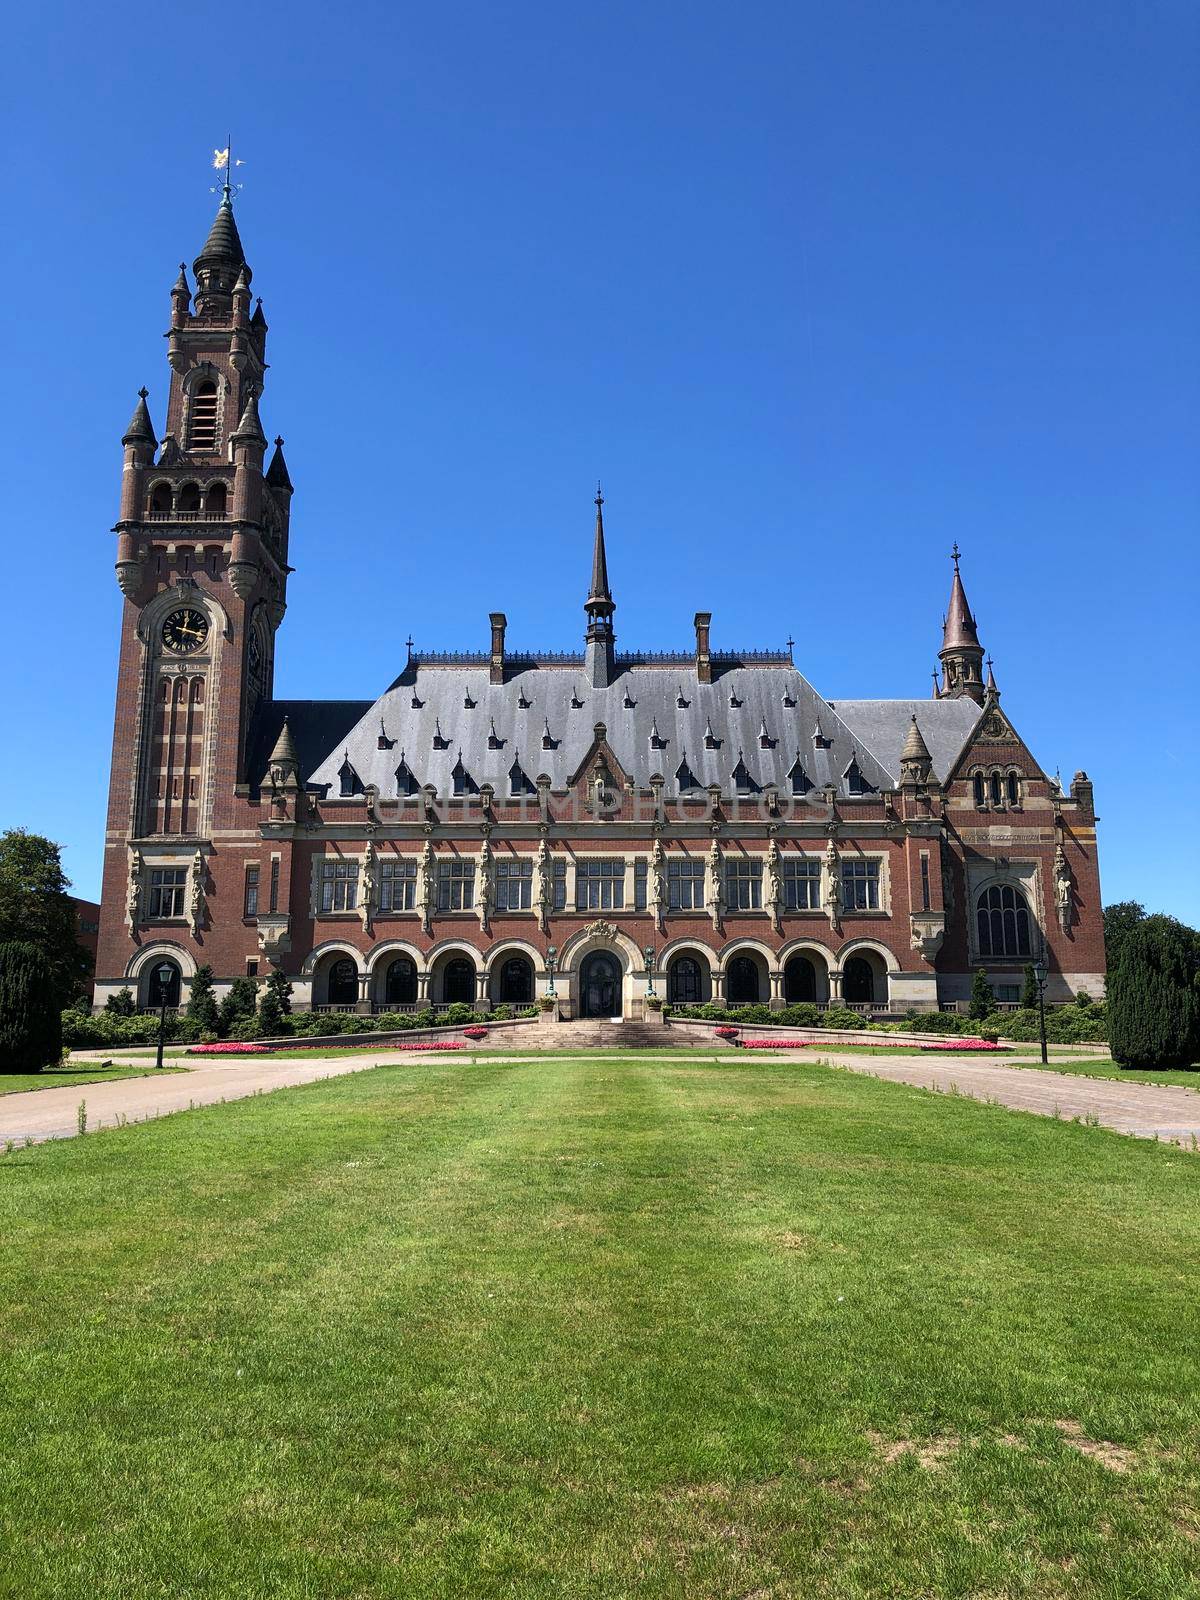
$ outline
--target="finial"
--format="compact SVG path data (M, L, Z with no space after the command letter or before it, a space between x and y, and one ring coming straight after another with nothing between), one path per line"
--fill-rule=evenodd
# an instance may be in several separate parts
M956 540L951 553L956 572L958 572L961 553Z
M600 481L598 479L597 486L597 490L594 503L599 507L602 507L604 500Z
M274 443L277 448L282 448L284 441L283 436L276 436Z
M138 392L140 398L144 401L148 398L149 391L144 385Z
M411 657L414 643L411 633L406 639L405 643L408 656Z

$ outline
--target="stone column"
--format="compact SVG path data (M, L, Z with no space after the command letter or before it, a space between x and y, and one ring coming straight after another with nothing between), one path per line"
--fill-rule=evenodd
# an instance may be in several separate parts
M772 969L769 971L770 995L769 1004L771 1009L775 1010L782 1009L785 1003L783 995L783 979L784 975L782 969Z

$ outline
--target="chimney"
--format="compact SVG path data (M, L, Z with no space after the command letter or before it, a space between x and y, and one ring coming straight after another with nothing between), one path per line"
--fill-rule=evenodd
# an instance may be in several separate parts
M492 634L491 645L490 682L494 684L501 684L504 680L504 662L506 619L505 613L495 612L490 614L491 634Z
M697 681L701 683L711 683L712 679L709 636L711 621L711 612L696 612L694 620L696 639L696 669Z

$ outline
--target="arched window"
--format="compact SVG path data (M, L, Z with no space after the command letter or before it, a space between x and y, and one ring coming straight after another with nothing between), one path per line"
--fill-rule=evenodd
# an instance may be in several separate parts
M873 968L867 958L855 956L846 961L843 971L843 999L848 1004L873 1004L875 1000L875 980Z
M475 970L471 962L463 957L456 957L447 962L443 978L443 998L446 1003L473 1003L475 999Z
M978 808L984 808L986 804L986 792L984 775L980 772L976 772L972 778L974 804Z
M816 971L812 960L802 955L792 956L784 968L784 994L787 1002L815 1002L817 998L816 987Z
M358 980L357 971L354 961L346 956L335 961L330 968L328 980L328 1005L354 1005L358 999Z
M385 977L385 1000L388 1005L405 1005L414 1004L417 999L417 974L415 964L411 958L402 956L395 959L388 966Z
M1008 885L994 885L981 894L977 903L977 926L980 956L997 958L1028 957L1031 953L1030 930L1030 916L1027 902L1020 890Z
M214 451L216 444L217 406L217 388L213 380L205 380L196 385L192 392L189 416L188 448L193 450Z
M528 1004L533 998L533 974L531 965L526 958L519 956L509 958L503 964L500 975L499 995L501 1003L516 1004Z
M759 999L759 973L757 965L750 956L735 956L729 963L727 970L726 997L730 1004L750 1004L757 1003Z
M227 489L224 482L218 481L209 485L205 500L205 509L208 515L215 517L224 518L227 508Z
M149 511L152 516L169 516L172 508L171 501L171 490L169 484L160 483L155 485L151 492L149 504Z
M701 1002L703 998L702 972L699 961L690 956L681 956L671 966L669 975L668 992L668 999L671 1004L688 1004Z
M1003 804L1003 792L1001 776L998 771L994 771L990 774L989 787L991 804L998 807Z
M201 505L201 493L198 483L186 483L180 489L178 499L178 510L182 513L194 513L199 512Z
M1007 801L1010 807L1020 807L1020 778L1018 773L1010 770L1007 775L1006 780Z

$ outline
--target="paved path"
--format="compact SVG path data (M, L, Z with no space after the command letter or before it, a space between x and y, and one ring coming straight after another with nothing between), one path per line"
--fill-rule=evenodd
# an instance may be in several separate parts
M839 1056L834 1051L822 1052L822 1058L861 1074L947 1093L953 1088L962 1095L1065 1120L1095 1120L1101 1125L1132 1136L1175 1142L1191 1150L1200 1139L1200 1093L1180 1086L1122 1081L972 1060L933 1060L927 1057L885 1057Z

